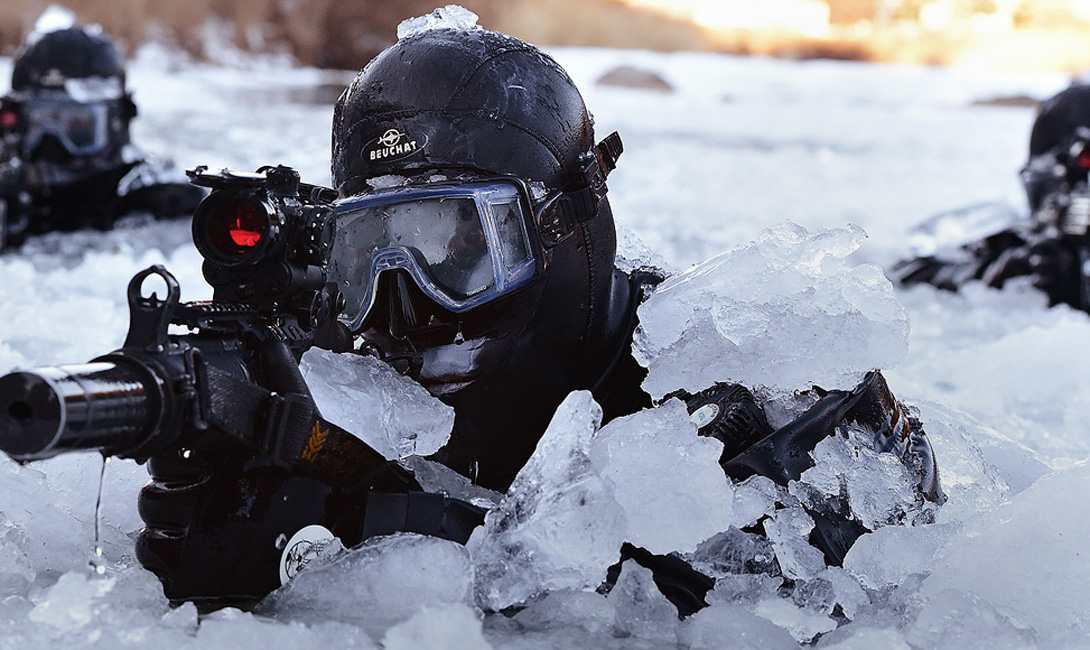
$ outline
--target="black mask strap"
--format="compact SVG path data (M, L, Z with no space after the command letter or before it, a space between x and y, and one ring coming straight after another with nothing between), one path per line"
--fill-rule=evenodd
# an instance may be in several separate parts
M618 133L614 131L590 151L583 154L574 165L573 176L575 189L567 191L541 215L540 232L545 247L555 246L572 234L578 224L587 222L598 213L598 207L608 191L606 179L616 166L617 160L623 151L623 144Z

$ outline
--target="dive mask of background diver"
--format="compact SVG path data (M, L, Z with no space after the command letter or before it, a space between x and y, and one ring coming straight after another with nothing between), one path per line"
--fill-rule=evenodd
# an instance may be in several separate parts
M74 156L91 156L101 152L110 144L110 109L106 103L86 103L63 98L40 97L18 102L5 102L0 109L0 126L4 131L21 132L21 150L24 157L30 157L48 135L54 137L66 151Z

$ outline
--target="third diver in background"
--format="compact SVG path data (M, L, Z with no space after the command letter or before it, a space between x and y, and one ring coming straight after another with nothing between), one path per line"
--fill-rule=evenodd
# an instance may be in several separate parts
M1045 101L1041 106L1031 132L1028 161L1020 174L1032 215L981 239L953 248L899 262L889 272L893 280L904 285L927 283L946 290L956 291L967 282L977 280L997 289L1013 278L1025 277L1048 296L1050 305L1065 304L1090 313L1090 187L1087 182L1090 169L1090 85L1073 85Z

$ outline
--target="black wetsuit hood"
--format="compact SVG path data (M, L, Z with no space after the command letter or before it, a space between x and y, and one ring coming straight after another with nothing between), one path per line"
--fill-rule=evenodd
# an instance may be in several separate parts
M359 74L337 103L334 116L332 170L333 183L344 196L367 191L367 180L389 174L408 176L433 171L450 176L507 174L563 192L578 181L574 172L577 161L595 147L592 120L574 83L552 58L521 40L476 27L469 30L438 29L406 38L379 55ZM626 275L615 272L616 232L608 201L601 199L593 216L577 224L570 237L547 250L544 276L530 286L460 317L466 330L487 332L503 341L502 353L488 360L488 370L462 389L440 396L457 411L454 434L438 458L490 488L504 488L530 456L559 403L573 390L595 388L627 353L633 326L634 298Z
M1055 95L1042 103L1032 128L1029 147L1029 157L1032 158L1048 152L1060 145L1080 127L1090 128L1090 85L1074 85Z

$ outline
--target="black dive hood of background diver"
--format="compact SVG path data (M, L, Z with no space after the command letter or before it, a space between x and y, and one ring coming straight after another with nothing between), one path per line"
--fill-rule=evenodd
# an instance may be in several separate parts
M106 79L116 78L124 89L125 77L124 63L120 51L111 39L105 35L92 33L77 26L47 33L23 47L15 54L12 71L11 89L18 92L56 87L56 81L94 77Z

